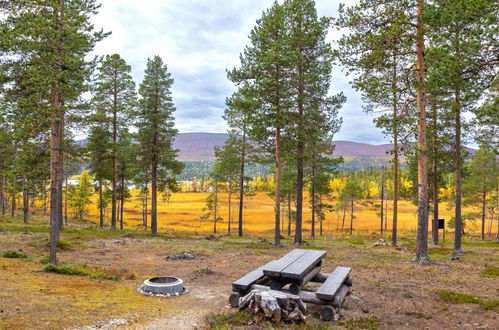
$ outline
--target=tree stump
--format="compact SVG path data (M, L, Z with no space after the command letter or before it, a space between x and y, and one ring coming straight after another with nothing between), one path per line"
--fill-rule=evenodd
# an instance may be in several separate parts
M307 316L307 311L305 303L298 296L273 290L253 290L239 300L239 307L241 310L245 309L249 312L255 314L263 314L267 318L279 323L281 320L290 321L305 321Z

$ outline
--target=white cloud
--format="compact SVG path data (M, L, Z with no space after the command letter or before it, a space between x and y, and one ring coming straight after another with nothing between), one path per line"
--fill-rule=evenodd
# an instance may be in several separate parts
M96 27L113 32L110 36L96 46L95 53L100 55L118 53L132 66L132 74L137 84L142 80L147 59L155 55L161 56L167 65L175 80L173 95L177 110L175 114L177 128L182 132L190 131L225 132L225 124L221 116L225 107L225 98L232 93L233 87L227 79L225 70L236 66L239 61L239 54L248 42L248 35L263 11L272 5L273 0L150 0L142 2L134 0L101 0L102 4L99 14L93 18ZM364 142L383 143L384 139L381 133L372 123L372 118L362 112L360 96L348 84L348 79L340 69L334 70L332 89L336 91L343 90L348 98L348 102L340 112L344 119L342 129L336 138ZM337 12L339 0L316 0L319 14L323 16L334 16ZM338 37L337 32L332 30L327 40L332 41Z

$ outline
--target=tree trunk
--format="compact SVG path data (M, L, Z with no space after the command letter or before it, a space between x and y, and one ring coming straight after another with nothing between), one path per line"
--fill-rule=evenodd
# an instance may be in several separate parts
M6 211L6 204L5 193L6 181L6 177L4 174L2 177L2 180L0 188L0 202L2 211L2 215L4 215L5 217Z
M456 152L455 159L455 233L454 250L453 255L456 256L462 254L461 247L462 232L464 229L462 225L461 209L462 195L462 189L461 156L461 111L460 88L456 88L455 91L455 131L455 148Z
M243 236L243 216L244 194L244 180L245 170L246 136L246 128L244 124L243 126L243 132L241 161L240 176L239 206L238 229L238 236L241 237Z
M433 119L433 132L432 155L432 161L433 183L432 187L433 199L433 216L432 235L433 245L439 245L438 230L439 204L438 184L438 180L437 155L437 110L434 104Z
M398 135L398 103L396 78L397 76L397 66L396 57L394 54L393 58L394 64L392 80L393 104L393 136L394 140L393 169L394 173L393 188L393 204L392 227L392 239L391 244L393 247L397 247L398 205L399 176L399 158ZM387 221L385 221L385 229L387 229ZM387 213L387 207L384 212Z
M219 182L215 181L214 196L214 214L213 223L214 227L213 232L216 233L217 233L217 213L218 195L218 183Z
M67 226L68 222L68 175L66 175L65 182L65 187L64 191L65 195L64 212L64 221Z
M417 87L418 132L417 150L418 154L418 217L417 240L415 261L424 262L429 261L427 242L428 238L428 195L427 172L426 114L425 84L424 29L422 20L424 0L417 0L417 16L416 39L416 65Z
M99 222L101 229L104 225L104 221L103 208L103 198L102 179L99 179L99 218Z
M287 195L288 217L288 221L287 236L290 237L291 235L291 196L289 192Z
M17 186L17 178L16 174L13 174L12 189L12 200L11 213L11 217L13 218L15 217L17 192L16 190Z
M342 226L341 228L343 231L344 227L345 220L346 214L346 212L347 206L345 201L343 211Z
M312 170L312 174L311 193L311 209L312 213L311 228L311 238L314 239L315 237L315 166L313 166Z
M121 200L120 219L120 230L123 230L124 228L124 213L125 195L125 172L123 172L123 174L121 177ZM124 169L124 164L122 164L122 165Z
M380 222L380 233L382 236L383 232L384 212L384 187L385 183L384 172L384 168L383 171L382 175L381 192L381 203Z
M149 191L148 186L146 183L146 188L145 205L145 229L147 229L148 223L148 195Z
M302 102L303 94L303 88L302 83L300 80L298 91L298 121L299 119L298 128L297 155L297 183L296 208L295 229L295 233L294 244L302 244L302 218L303 196L304 155L304 144L302 135L303 125L303 106ZM299 66L298 71L298 76L302 74L301 66Z
M47 196L46 183L47 182L43 181L43 213L44 217L46 215L47 207Z
M24 224L28 224L29 222L29 198L28 187L28 183L27 179L25 175L23 175L23 218Z
M280 246L280 205L281 183L281 135L280 128L278 125L276 128L276 153L275 157L276 165L276 172L275 177L276 185L275 190L276 188L275 197L275 228L274 243L276 246ZM280 118L280 112L278 109L276 117Z
M156 156L153 156L154 160L153 159L152 169L151 174L152 172L151 181L152 192L151 197L151 231L153 235L157 234L157 167Z
M485 187L484 188L484 189L482 197L482 215L481 234L481 240L484 240L485 238L485 221L486 203L486 196ZM485 182L484 185L485 186Z
M354 234L353 233L353 225L354 209L354 201L352 198L351 203L351 216L350 231L350 235Z
M232 193L231 188L232 190L231 184L229 184L228 204L228 234L230 237L231 233L231 197Z

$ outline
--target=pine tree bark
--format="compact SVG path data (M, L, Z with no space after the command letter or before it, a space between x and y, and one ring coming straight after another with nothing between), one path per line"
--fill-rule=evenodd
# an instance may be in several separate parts
M276 183L275 206L275 230L274 243L276 246L280 246L280 207L281 201L280 203L281 185L281 132L280 127L281 126L277 125L276 130L276 152L275 156L276 166L276 170L275 179ZM279 105L277 105L277 112L276 117L279 118L280 114Z
M343 213L342 222L342 226L341 228L343 231L344 227L345 219L346 215L346 211L347 207L346 203L344 203Z
M120 230L123 230L124 228L124 213L125 193L125 174L124 171L121 177L121 199L120 218ZM123 169L124 167L124 163L122 163Z
M157 168L156 155L154 155L153 158L152 169L151 174L151 191L152 189L151 196L151 230L152 234L157 234Z
M350 230L350 235L354 234L353 233L353 225L354 209L354 201L352 198L351 203L351 213Z
M482 215L481 234L481 240L484 240L485 238L485 219L486 205L486 201L485 178L484 180L484 188L482 198Z
M104 221L103 208L103 190L102 188L103 184L102 179L99 179L99 218L99 222L101 229L104 225Z
M312 169L312 174L311 193L311 206L312 210L311 231L311 238L314 239L315 239L315 166L313 166Z
M288 222L287 235L288 237L291 236L291 196L289 192L287 195L288 217Z
M23 218L24 224L28 224L29 222L29 198L28 187L28 183L27 179L25 175L23 175Z
M217 213L218 195L218 183L219 182L215 181L214 200L214 210L213 227L214 225L213 232L216 233L217 233Z
M432 233L432 237L433 245L439 245L438 230L439 204L438 184L437 175L438 171L437 160L437 146L436 148L437 140L437 110L434 104L432 125L433 126L432 145L432 167L433 179L432 186L433 212Z
M66 226L68 223L68 173L65 178L65 187L64 192L65 196L64 201L64 222Z
M0 206L2 209L2 215L5 215L5 207L6 203L5 198L5 184L6 182L5 173L2 177L2 184L0 187Z
M416 67L417 89L418 132L417 150L418 156L418 223L417 234L416 255L413 261L425 262L429 261L427 242L428 238L428 203L427 160L426 120L425 74L424 35L424 28L422 18L424 11L423 7L424 5L424 0L417 0L416 46Z
M244 195L244 183L245 167L246 145L246 127L247 126L243 125L243 131L241 157L240 179L239 204L238 227L238 236L241 237L243 236L243 217Z
M12 198L11 213L11 217L14 218L15 216L16 207L17 189L17 178L16 174L13 174L12 183Z
M231 202L232 190L232 186L233 185L229 184L228 202L228 234L230 237L231 233Z
M382 236L383 232L384 212L384 187L385 183L384 172L384 168L383 170L381 188L381 203L380 222L380 233Z
M117 105L116 93L113 93L113 118L112 127L113 131L112 136L113 140L112 159L112 192L111 225L112 230L117 228L117 179L118 181L117 174L117 163L116 154L117 132L117 114L116 103Z
M392 77L393 108L393 136L394 140L393 169L394 173L393 188L393 204L392 227L392 238L391 245L396 248L397 244L398 209L399 181L399 158L398 135L398 109L397 84L397 64L396 57L397 56L393 55L393 64L394 62ZM385 221L385 230L387 225Z
M303 81L301 81L302 71L303 71L301 65L298 65L298 75L300 79L298 87L298 96L297 94L298 102L298 130L297 153L297 181L296 210L295 229L295 233L294 244L302 244L302 218L303 196L303 187L304 165L304 149L303 126L303 118L304 114L303 103L304 94Z
M461 97L460 95L461 91L459 87L455 89L455 103L454 107L455 117L455 152L456 150L455 159L455 236L453 257L455 258L462 253L461 246L462 232L463 230L461 212L462 192L461 147Z

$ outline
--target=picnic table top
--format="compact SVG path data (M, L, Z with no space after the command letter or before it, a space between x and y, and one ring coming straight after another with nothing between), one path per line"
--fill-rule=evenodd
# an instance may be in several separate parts
M281 258L272 263L266 265L262 267L263 273L269 277L299 280L303 279L305 275L317 266L319 266L321 261L326 254L326 251L316 250L294 249Z

